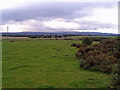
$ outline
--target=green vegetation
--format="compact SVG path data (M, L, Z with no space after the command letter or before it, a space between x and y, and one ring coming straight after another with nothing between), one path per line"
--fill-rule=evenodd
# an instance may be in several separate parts
M87 37L82 40L82 44L91 45L92 45L93 42L91 38Z
M81 41L69 40L39 40L31 39L29 40L14 40L14 42L11 42L7 40L3 40L3 48L2 46L3 51L2 55L3 61L3 88L104 88L109 81L110 80L110 76L111 75L98 72L94 72L92 71L86 70L79 68L79 61L80 60L76 59L75 52L77 52L78 49L75 48L70 46L72 43L81 43Z
M115 55L118 59L118 63L114 65L112 74L112 78L111 82L108 87L111 88L115 88L116 90L120 90L120 53L119 55L120 49L120 37L116 38L118 39L118 53Z
M80 66L82 68L90 70L100 71L104 72L111 73L113 68L112 68L114 64L116 64L118 61L119 56L120 58L118 51L118 40L116 39L105 39L107 40L103 40L98 44L90 46L84 46L80 47L77 53L76 54L77 58L81 59Z
M116 90L120 90L120 61L118 64L114 65L113 71L112 74L112 78L111 82L108 87L111 88L115 88Z

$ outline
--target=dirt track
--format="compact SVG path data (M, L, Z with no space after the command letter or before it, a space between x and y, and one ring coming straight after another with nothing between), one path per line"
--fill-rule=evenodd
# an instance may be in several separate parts
M27 37L0 37L0 39L30 39Z

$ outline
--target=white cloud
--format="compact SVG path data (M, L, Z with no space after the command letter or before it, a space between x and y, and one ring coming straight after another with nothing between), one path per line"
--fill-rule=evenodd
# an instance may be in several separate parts
M20 32L27 31L24 29L28 26L27 25L15 24L6 24L2 26L1 27L1 31L0 32L7 32L7 25L9 28L9 32Z
M81 18L77 18L73 20L80 22L78 21L91 21L98 22L103 24L107 24L118 25L118 8L117 7L113 7L111 8L95 8L93 11L93 15L92 16L88 16Z
M94 30L94 28L92 30L88 28L88 30L74 30L76 31L83 32L81 31L91 32L95 32L110 33L118 33L118 8L115 6L111 8L95 8L93 11L93 15L92 16L88 16L81 18L75 18L74 21L77 22L85 24L87 24L87 27L96 27L98 29Z
M10 20L10 21L7 22L7 24L1 26L1 31L0 32L7 32L7 27L9 27L8 30L9 28L9 32L19 32L30 31L26 29L30 27L30 26L27 21L23 22L19 22Z
M84 31L89 32L87 31L94 32L92 31L96 32L111 33L117 33L118 30L116 26L112 25L114 26L111 25L110 27L110 25L93 22L87 21L88 22L83 21L77 22L73 22L76 20L68 20L60 18L54 19L52 19L46 18L42 20L40 19L33 19L22 21L13 21L11 20L7 22L7 24L1 26L1 32L6 32L7 30L7 26L9 26L9 32L22 32L26 31L39 32L50 32L65 31Z
M118 34L118 30L117 29L113 29L103 28L104 29L92 30L74 30L72 31L85 32L98 32L105 33L109 33Z
M56 29L76 29L80 28L80 25L77 23L71 22L67 22L62 19L54 19L56 20L47 21L43 21L43 23L46 27Z

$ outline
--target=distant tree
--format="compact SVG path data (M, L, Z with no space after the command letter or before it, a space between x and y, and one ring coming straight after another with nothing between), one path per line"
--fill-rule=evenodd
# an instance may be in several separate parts
M82 44L90 45L94 42L90 39L92 38L86 37L82 40Z
M93 36L90 34L88 34L88 36Z

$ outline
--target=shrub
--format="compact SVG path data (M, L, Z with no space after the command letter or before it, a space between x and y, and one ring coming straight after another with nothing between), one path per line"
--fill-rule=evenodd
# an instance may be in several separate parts
M80 63L80 67L86 69L98 71L104 72L111 73L113 69L112 66L114 64L118 63L118 59L120 58L120 55L118 51L118 41L115 39L109 39L105 40L101 41L102 42L96 45L88 46L83 45L85 46L80 45L82 46L79 47L79 49L76 54L75 54L78 59L81 59Z
M87 37L82 40L82 44L90 45L94 42L90 39L92 38Z
M118 44L117 49L119 51L115 51L117 52L113 55L118 59L118 63L115 64L113 68L112 75L112 79L109 85L110 90L111 89L115 88L113 89L120 90L120 53L119 55L120 49L120 37L117 38L118 43L117 46Z
M80 52L78 52L74 55L76 55L77 59L81 59L82 57L82 53Z
M113 70L112 75L112 79L109 85L109 88L113 88L117 90L120 90L120 62L119 64L115 64Z
M80 48L81 46L81 44L76 44L76 48Z
M76 47L76 43L72 43L71 46Z
M88 46L85 44L76 44L76 48L80 48L83 47L81 48Z
M108 54L102 54L101 52L97 52L96 51L92 52L86 54L88 55L85 55L81 58L85 60L81 60L80 65L81 68L92 70L105 72L110 73L112 70L112 66L111 68L112 64L115 64L113 63L117 62L117 60L111 56L106 55ZM86 65L83 64L87 64L87 68L86 66L85 68Z
M14 42L12 39L10 42Z

